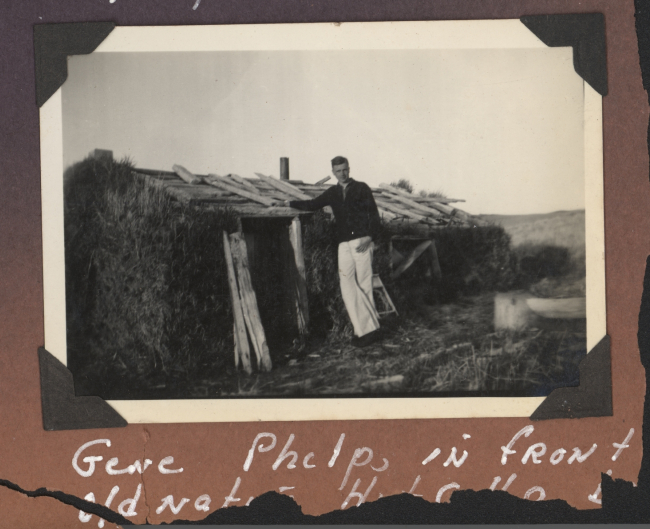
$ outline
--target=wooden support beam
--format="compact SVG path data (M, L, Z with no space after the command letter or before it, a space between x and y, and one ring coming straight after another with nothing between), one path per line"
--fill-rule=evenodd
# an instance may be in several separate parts
M316 187L313 186L310 188L303 187L303 188L299 190L305 193L305 194L311 198L315 198L321 194L326 190L328 186L324 186Z
M167 191L167 190L174 189L183 193L184 193L192 199L198 200L219 201L250 202L245 198L230 194L226 195L226 192L212 186L206 185L191 185L183 183L179 183L174 185L164 184L160 187Z
M259 173L255 173L259 178L271 186L292 196L301 200L311 200L312 197L304 193L289 183L285 181L281 181L276 179Z
M223 235L223 242L227 268L229 285L231 296L234 321L235 361L237 367L240 359L244 370L248 374L252 373L249 344L248 339L242 304L235 274L235 269L228 235L224 230Z
M387 221L393 220L399 216L394 213L389 211L378 206L378 209L380 216L386 218Z
M432 261L432 271L435 278L439 280L442 279L442 274L440 266L437 252L436 241L432 240L431 246L429 247L431 255Z
M392 269L398 266L399 266L400 263L404 262L405 258L399 251L394 248L391 240L390 248L389 253L390 251L391 267Z
M190 185L177 179L173 181L165 180L160 180L153 177L151 178L162 187L166 189L173 188L181 189L191 193L202 193L214 197L218 196L222 197L239 198L231 193L204 185Z
M433 218L437 219L446 218L444 214L435 209L434 208L419 204L413 201L398 195L394 195L389 198L390 202L391 203L398 202L413 209L417 213ZM386 201L388 198L384 198Z
M471 215L462 210L437 202L430 201L428 203L430 207L441 212L450 217L455 217L464 222L473 222L478 225L483 224L483 220L475 218ZM413 195L395 187L382 184L380 188L387 191L390 193L409 199L414 199Z
M237 274L238 283L241 297L244 316L245 321L248 328L257 358L260 369L264 371L271 371L272 364L263 326L260 317L257 301L250 274L246 244L239 233L230 234L230 241L234 263Z
M398 214L404 216L411 218L411 219L423 222L431 222L433 219L428 219L422 215L395 205L387 201L383 200L375 200L378 207L385 209Z
M304 183L300 184L295 184L295 187L299 190L305 192L312 192L318 194L322 193L324 189L322 189L315 184L307 184ZM325 184L319 184L326 187L330 187L329 186L325 186ZM325 179L323 179L323 181L328 181ZM292 184L293 186L293 181Z
M409 193L399 188L392 186L388 186L389 190L420 203L427 203L432 202L444 204L459 202L465 202L465 199L460 199L441 197L432 197ZM372 192L376 194L386 194L386 184L380 184L380 188L371 188Z
M282 202L287 201L294 200L294 197L283 192L278 190L273 189L272 191L267 191L265 192L265 196L271 197L277 199L277 200Z
M260 191L254 186L253 186L247 182L245 183L240 182L238 179L232 178L232 175L225 176L214 174L210 174L209 176L204 178L203 181L208 184L213 180L218 179L218 180L234 187L243 191L249 192L260 195Z
M309 332L309 314L307 292L306 274L302 239L301 222L299 217L294 217L289 228L289 236L294 256L296 270L294 285L298 330L301 336L306 336Z
M279 180L259 173L255 173L260 179L269 185L292 196L301 200L311 200L313 197L301 191L288 182ZM333 216L333 212L330 206L327 206L323 209L328 215Z
M247 180L236 174L230 174L227 176L244 187L250 191L255 193L260 194L259 190L254 184Z
M277 207L266 207L250 203L242 205L240 204L218 203L204 201L200 201L209 209L216 209L229 207L233 209L236 214L241 217L266 217L270 218L287 217L294 217L298 215L313 215L313 212L303 211L292 208L279 206Z
M177 175L189 184L199 184L202 180L201 178L193 174L182 166L175 164L172 168Z
M419 256L428 248L432 245L432 240L427 240L422 243L416 247L406 259L398 267L391 275L391 279L395 279L408 269Z
M230 192L244 197L267 206L274 206L276 201L272 199L265 197L258 193L254 193L243 189L234 185L225 178L217 175L210 174L206 182L211 185L215 186Z
M429 196L423 197L416 194L415 200L421 203L427 203L431 202L445 204L455 203L462 202L467 202L463 199L448 198L438 197L427 197Z
M402 190L386 184L381 184L381 189L386 191L394 195L400 196L412 200L413 195ZM443 204L435 203L431 203L431 207L447 215L451 216L455 210L451 207Z
M228 206L235 208L237 208L242 205L251 205L251 202L249 200L242 197L232 196L199 197L191 200L192 204L197 205L203 205L207 204L217 206L227 207Z
M442 216L440 212L435 209L426 206L418 203L411 199L403 196L399 194L391 194L389 199L395 200L411 207L415 209L419 212L424 214L427 216L431 216L435 218L438 218ZM390 187L385 184L381 184L380 186L383 190L386 187Z
M322 179L317 181L314 185L323 185L323 184L331 179L331 176L326 176L326 177Z
M175 179L179 177L172 171L167 171L157 170L142 168L136 168L133 172L140 174L144 174L153 176L158 177L170 177Z
M293 200L296 198L291 195L284 190L282 190L267 184L261 179L255 179L257 191L264 196L275 198L281 201L289 200Z

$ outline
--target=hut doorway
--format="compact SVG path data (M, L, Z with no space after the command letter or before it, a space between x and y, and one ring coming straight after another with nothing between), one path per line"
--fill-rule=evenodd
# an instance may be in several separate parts
M296 349L303 343L308 331L308 311L306 299L306 287L304 283L304 265L302 253L301 224L299 218L283 217L250 217L241 219L241 228L246 244L252 281L257 298L260 315L273 363L282 363Z

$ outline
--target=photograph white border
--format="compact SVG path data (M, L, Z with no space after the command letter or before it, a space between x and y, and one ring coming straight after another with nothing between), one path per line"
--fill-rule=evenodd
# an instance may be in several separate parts
M519 21L515 20L392 22L366 23L140 27L116 27L93 53L253 50L467 49L542 48L547 46ZM306 399L292 398L269 399L118 400L107 402L130 423L248 422L257 421L407 419L492 417L529 417L546 397L380 398L315 398ZM61 87L40 109L43 246L44 332L46 349L66 365L66 332L63 197L63 144ZM585 190L587 305L587 351L591 350L606 334L603 180L602 97L584 81Z

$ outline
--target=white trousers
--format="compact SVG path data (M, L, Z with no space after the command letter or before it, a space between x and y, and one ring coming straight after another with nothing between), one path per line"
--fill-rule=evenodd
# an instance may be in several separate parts
M361 337L380 328L379 319L374 302L372 284L372 267L373 243L363 252L356 251L361 239L356 239L351 241L340 243L338 249L338 262L340 283L343 300L354 328L355 335Z

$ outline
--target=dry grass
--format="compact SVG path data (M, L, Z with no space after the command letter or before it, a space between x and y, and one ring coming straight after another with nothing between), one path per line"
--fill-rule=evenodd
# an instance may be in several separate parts
M577 383L577 364L586 352L584 330L557 329L553 330L530 329L514 332L492 330L492 295L482 295L451 305L431 307L428 320L402 322L387 331L387 337L381 342L363 349L353 348L344 340L311 348L305 357L291 359L283 366L277 367L270 373L258 373L248 377L232 372L218 379L205 380L194 388L193 397L222 397L338 395L390 394L403 395L491 394L532 396L548 394L553 388Z
M211 214L175 203L159 189L148 186L132 176L132 163L86 159L68 170L65 179L65 238L68 365L75 376L76 390L82 394L93 394L108 398L125 398L131 390L143 385L194 380L198 373L213 372L232 359L232 321L221 234L222 230L235 231L237 224L231 211Z

